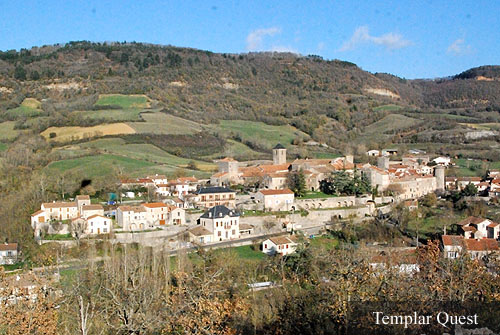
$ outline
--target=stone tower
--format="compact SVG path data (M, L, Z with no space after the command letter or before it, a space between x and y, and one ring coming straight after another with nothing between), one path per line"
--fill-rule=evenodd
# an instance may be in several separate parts
M445 190L445 167L441 165L437 165L434 169L434 175L436 179L436 191L444 192Z
M286 162L286 149L285 147L278 143L273 149L273 163L274 165L278 165L285 164Z
M389 157L385 156L379 156L377 160L377 167L383 170L388 170L389 168Z

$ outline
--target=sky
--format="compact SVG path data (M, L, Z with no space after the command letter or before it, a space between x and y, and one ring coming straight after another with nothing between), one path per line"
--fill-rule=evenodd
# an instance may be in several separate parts
M196 48L215 52L242 53L257 51L288 51L304 55L315 54L327 59L339 59L349 61L370 72L385 72L409 79L442 77L457 74L472 67L500 64L500 1L439 0L429 1L410 0L388 1L300 1L290 0L216 1L104 0L24 0L20 1L0 0L0 51L81 40L98 42L113 41L131 41Z

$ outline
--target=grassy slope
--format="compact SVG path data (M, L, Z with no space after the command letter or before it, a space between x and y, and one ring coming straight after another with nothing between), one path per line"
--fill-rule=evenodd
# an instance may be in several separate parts
M135 159L147 161L156 164L165 164L182 167L186 167L191 161L190 159L175 156L166 152L151 144L125 144L124 139L114 138L102 139L89 142L79 145L83 148L95 148L100 149L108 153L120 155ZM202 170L213 170L216 168L215 164L194 160L198 168Z
M108 121L140 121L140 113L144 110L135 108L130 108L128 109L117 109L103 110L81 111L75 111L74 114L78 115L84 118L93 119L102 119Z
M144 95L134 95L112 94L101 94L98 100L95 105L98 106L103 106L108 105L115 106L119 106L125 109L128 108L150 108L149 98Z
M131 127L124 123L114 123L110 124L103 124L91 127L52 127L48 128L40 134L47 139L49 139L51 133L55 133L56 137L51 140L58 142L70 141L74 139L78 139L94 137L99 136L109 135L126 134L131 134L135 133L135 130L131 128Z
M19 131L14 129L15 123L15 121L8 121L0 123L0 140L13 140L19 133Z
M138 133L167 134L192 134L201 131L202 127L198 123L160 112L154 113L142 113L141 116L147 122L135 122L127 123Z
M389 134L383 134L390 130L404 129L417 124L422 121L402 115L398 114L391 114L378 121L364 128L364 133L355 140L358 142L382 141L390 136Z
M309 136L293 127L288 125L278 126L268 125L260 122L237 120L221 120L219 125L218 125L213 129L219 133L227 135L232 132L232 133L240 135L243 141L249 141L256 142L267 148L271 148L278 143L280 143L286 147L290 146L292 141L297 138L308 138Z

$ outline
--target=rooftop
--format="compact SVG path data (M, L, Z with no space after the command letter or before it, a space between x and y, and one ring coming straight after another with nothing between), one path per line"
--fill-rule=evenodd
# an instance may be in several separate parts
M222 218L227 216L232 217L239 217L240 215L239 213L222 205L218 205L211 208L202 215L201 218L211 219L212 218Z
M222 193L231 193L236 192L228 188L215 186L216 187L209 187L201 188L195 193L199 194L203 194Z
M288 189L276 190L260 190L258 191L264 195L279 195L290 194L294 194L294 192L287 188Z

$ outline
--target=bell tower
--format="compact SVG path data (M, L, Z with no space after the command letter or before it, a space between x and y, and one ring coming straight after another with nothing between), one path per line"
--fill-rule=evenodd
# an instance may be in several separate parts
M286 149L285 147L278 143L273 149L273 163L274 165L278 165L285 164L286 162Z

